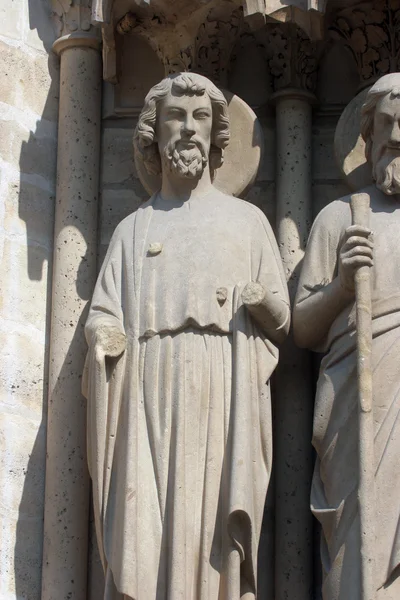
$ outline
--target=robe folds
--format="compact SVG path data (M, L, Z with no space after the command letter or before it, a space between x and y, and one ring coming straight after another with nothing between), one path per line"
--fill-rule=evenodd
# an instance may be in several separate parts
M315 402L313 440L317 455L311 494L311 507L322 528L321 558L324 577L323 600L353 600L360 597L361 570L359 545L360 527L357 493L358 487L358 406L355 307L354 301L337 316L321 346L315 350L326 353L321 363ZM373 341L372 345L373 393L373 406L375 437L375 530L376 536L375 575L378 598L393 600L400 597L400 582L397 569L400 563L400 351L400 246L398 242L400 229L400 210L394 198L387 198L373 187L366 190L371 193L370 227L374 235L374 265L371 270L372 316ZM338 255L346 228L351 225L350 199L347 197L329 204L318 216L311 231L296 300L297 305L312 292L329 283L337 276Z
M106 578L105 600L234 600L256 598L256 561L264 504L271 469L272 447L269 379L277 363L278 353L265 332L260 331L241 302L241 291L248 281L259 281L288 303L287 289L276 243L265 216L252 205L215 191L198 202L166 207L156 195L120 224L115 231L95 289L86 327L89 348L85 367L84 392L88 400L88 462L92 479L96 531ZM96 328L101 324L113 325L126 334L126 351L116 359L103 356L96 342ZM240 568L231 560L232 548L238 552Z

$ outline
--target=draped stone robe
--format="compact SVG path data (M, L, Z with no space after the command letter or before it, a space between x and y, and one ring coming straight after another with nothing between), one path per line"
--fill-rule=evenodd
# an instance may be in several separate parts
M358 477L358 413L355 314L354 301L340 313L332 324L327 336L315 350L326 353L321 364L317 388L314 415L313 443L317 453L317 458L312 486L311 507L322 527L321 557L324 574L323 600L353 600L360 597L359 517L357 499ZM400 579L396 578L400 557L400 317L400 206L395 198L386 196L374 187L365 189L371 194L370 226L374 236L374 265L371 270L372 290L373 336L372 355L373 377L373 405L375 430L376 558L376 584L380 591L377 597L393 600L400 598ZM311 231L300 279L296 303L300 303L311 294L332 281L337 275L338 255L346 228L351 225L350 197L346 197L328 205L317 217Z
M271 425L269 380L279 356L267 333L260 331L241 302L241 291L249 281L258 281L288 304L287 290L277 246L266 218L256 207L214 190L200 200L167 204L157 195L117 226L98 279L86 327L89 348L84 379L84 392L88 400L88 458L93 487L96 530L107 581L105 600L128 597L137 600L232 600L256 598L256 558L266 492L271 468ZM127 348L118 359L104 357L95 342L97 326L107 323L126 333ZM230 559L232 548L238 551L237 567Z

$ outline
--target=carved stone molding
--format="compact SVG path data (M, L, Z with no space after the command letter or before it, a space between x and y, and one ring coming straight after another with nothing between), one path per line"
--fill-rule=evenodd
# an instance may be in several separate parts
M280 21L285 22L290 20L293 15L297 20L302 21L302 17L298 13L309 13L314 17L324 13L326 8L327 0L292 0L288 2L281 0L233 0L237 6L242 6L246 17L250 22L256 20L262 26L265 21L265 17L270 15ZM92 18L94 22L102 25L106 23L110 23L113 9L113 0L93 0ZM152 9L166 13L169 9L172 13L177 11L177 6L181 7L183 3L178 0L131 0L131 5L146 5ZM212 3L214 0L187 0L187 4L191 4L191 9L195 10L200 6Z
M400 70L400 0L376 0L362 3L344 9L337 13L329 28L330 33L332 37L345 43L354 56L358 69L362 87L371 84L382 75Z
M54 50L58 53L70 45L82 45L99 47L100 41L99 31L91 24L91 0L50 0L50 5L53 16L56 33L58 37L54 45Z

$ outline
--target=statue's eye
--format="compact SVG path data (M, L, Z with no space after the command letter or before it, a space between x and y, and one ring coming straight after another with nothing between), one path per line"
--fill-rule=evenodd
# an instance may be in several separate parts
M211 116L209 112L205 110L203 112L203 110L201 111L196 111L195 115L194 116L195 118L200 120L209 118Z
M393 120L391 116L387 114L384 114L383 118L383 122L385 126L391 126L393 122Z
M176 108L173 108L169 109L167 114L167 118L172 119L181 119L183 116L183 112L180 110Z

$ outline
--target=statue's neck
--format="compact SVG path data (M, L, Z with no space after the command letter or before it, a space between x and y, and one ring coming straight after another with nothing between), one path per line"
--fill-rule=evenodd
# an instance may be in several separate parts
M194 200L202 197L207 194L213 189L209 169L206 167L198 178L192 179L178 176L168 172L163 172L162 180L161 195L163 199L167 201L182 202L189 200Z

